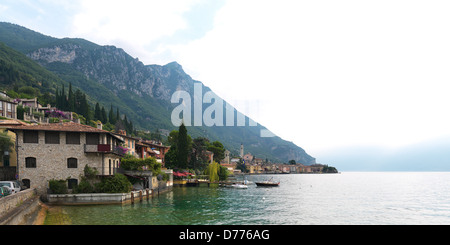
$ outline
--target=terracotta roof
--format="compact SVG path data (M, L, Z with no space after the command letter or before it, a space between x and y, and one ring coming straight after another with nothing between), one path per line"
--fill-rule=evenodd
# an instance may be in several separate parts
M69 132L73 132L96 133L104 133L109 134L117 138L121 139L109 131L103 130L86 125L76 123L72 122L68 122L64 123L55 123L35 125L10 126L6 129L13 131L18 130L22 130L45 131L52 131Z
M3 128L11 126L16 126L25 125L29 125L19 120L12 119L10 120L0 120L0 127Z

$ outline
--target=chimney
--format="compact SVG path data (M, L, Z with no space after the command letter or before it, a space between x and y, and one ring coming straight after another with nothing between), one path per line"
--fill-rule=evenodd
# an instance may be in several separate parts
M102 124L103 123L99 122L97 124L97 129L103 130L102 129Z

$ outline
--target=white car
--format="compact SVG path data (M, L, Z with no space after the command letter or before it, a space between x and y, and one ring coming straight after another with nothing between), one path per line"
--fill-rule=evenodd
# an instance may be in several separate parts
M0 181L0 186L4 186L8 187L11 191L11 194L14 194L20 192L21 189L19 185L16 181Z

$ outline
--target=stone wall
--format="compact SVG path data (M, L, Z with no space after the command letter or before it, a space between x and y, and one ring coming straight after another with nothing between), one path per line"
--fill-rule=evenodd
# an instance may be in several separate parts
M40 207L38 197L35 189L26 189L28 190L21 191L15 194L0 198L0 225L5 225L26 224L29 222L28 217L37 212Z
M131 193L90 193L86 194L51 194L47 195L47 200L49 204L62 205L71 205L94 204L118 204L123 203L131 199Z

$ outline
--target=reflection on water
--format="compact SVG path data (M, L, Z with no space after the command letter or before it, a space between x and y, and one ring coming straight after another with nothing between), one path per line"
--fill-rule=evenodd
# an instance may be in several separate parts
M110 225L115 224L152 225L239 224L450 224L450 173L347 173L327 175L273 175L274 179L281 181L280 187L264 188L250 184L248 189L238 189L219 187L196 187L174 188L172 192L165 193L148 200L133 204L119 205L77 206L61 207L60 217L51 213L47 218L46 224L57 224L63 220L72 224L94 224ZM269 176L248 176L248 181L266 180Z

